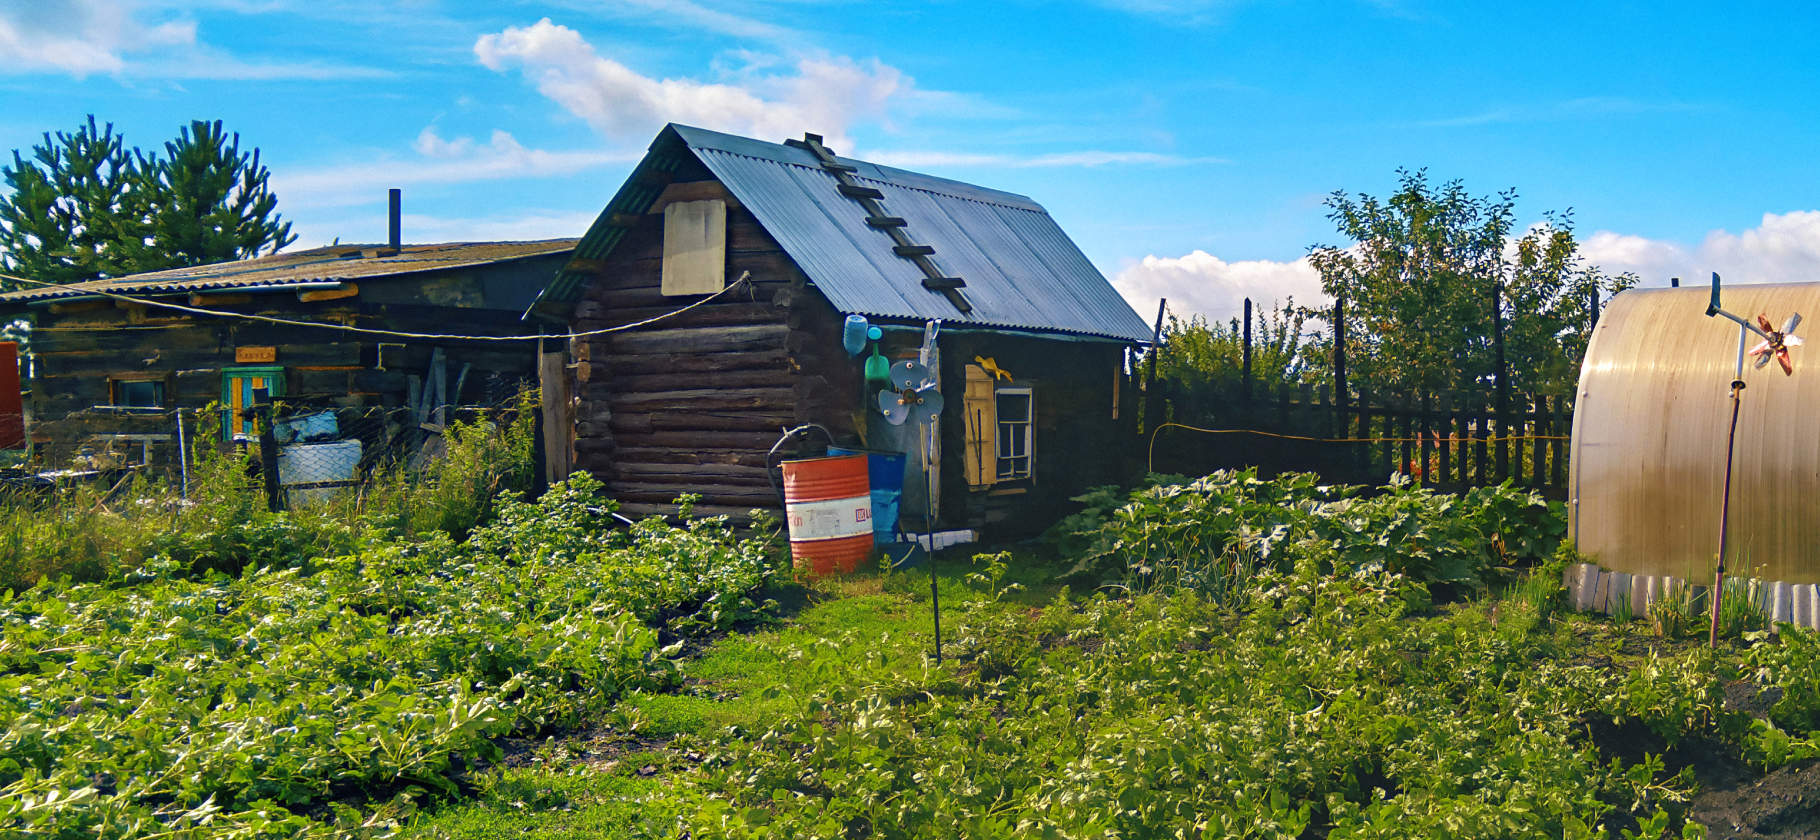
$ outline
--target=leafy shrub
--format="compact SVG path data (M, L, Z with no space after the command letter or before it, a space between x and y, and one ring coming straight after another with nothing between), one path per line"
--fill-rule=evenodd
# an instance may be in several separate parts
M763 613L749 597L775 574L771 540L737 540L724 519L694 521L679 529L651 519L630 530L609 530L611 503L593 496L599 483L580 475L533 503L503 499L498 518L459 544L443 532L417 542L369 539L352 554L250 566L235 578L216 571L196 576L167 554L149 561L131 586L48 582L0 602L0 833L132 837L189 829L192 836L288 836L313 824L297 815L313 805L351 793L383 797L397 788L452 791L448 775L459 759L494 756L490 736L568 721L632 688L657 688L676 683L675 647L660 648L657 625L683 631L722 626Z
M425 538L440 531L459 539L490 516L497 497L530 488L535 391L522 395L510 422L451 423L445 432L446 454L415 473L393 465L376 470L358 491L336 494L324 502L277 514L270 513L261 486L248 479L254 460L251 453L218 449L220 413L212 409L199 412L203 424L191 446L189 495L185 498L161 481L142 475L115 487L79 482L44 492L12 492L0 496L0 586L25 590L42 579L69 576L78 581L97 581L127 573L156 556L198 575L216 571L233 576L249 565L280 566L352 552L365 536Z
M1382 569L1425 582L1481 587L1483 573L1492 565L1540 560L1552 554L1566 530L1562 507L1509 485L1474 489L1460 496L1438 494L1402 477L1368 497L1358 487L1322 485L1313 474L1288 474L1265 481L1249 470L1218 472L1189 483L1155 484L1130 492L1121 506L1107 487L1076 499L1089 506L1051 533L1051 539L1077 561L1073 571L1143 591L1161 581L1202 591L1224 602L1250 575L1261 569L1290 570L1300 558L1318 558L1327 570Z

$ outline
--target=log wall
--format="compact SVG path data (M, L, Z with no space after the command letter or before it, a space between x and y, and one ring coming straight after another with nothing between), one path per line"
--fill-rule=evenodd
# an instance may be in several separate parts
M346 408L404 406L414 377L423 383L436 348L445 352L448 387L453 390L463 365L471 365L460 394L450 394L452 404L487 404L536 382L534 342L486 342L395 338L193 314L103 300L32 307L34 372L31 388L32 436L47 464L63 457L52 445L98 431L92 415L79 422L66 419L74 413L111 403L110 378L163 378L167 408L200 409L222 398L222 369L238 367L284 367L284 402ZM538 325L521 320L519 312L502 309L365 302L362 295L308 303L292 292L243 295L240 302L199 301L210 310L428 334L509 335L539 331ZM548 259L519 261L477 270L517 282L546 283L557 265ZM385 287L385 297L411 299L409 287L436 281L437 272L401 278L366 278L359 284ZM236 363L237 347L275 347L274 362Z
M765 472L765 455L784 428L806 420L828 388L802 372L801 365L821 355L821 341L805 328L818 300L829 316L833 309L808 289L803 274L749 212L733 201L728 208L727 278L730 282L750 271L750 285L689 312L637 330L578 339L574 345L576 386L575 465L607 483L609 492L630 516L674 512L673 500L685 493L701 494L698 513L742 516L753 508L778 507ZM633 227L583 290L574 310L573 329L582 332L639 322L703 299L699 296L661 295L663 220L660 202ZM678 178L705 178L705 172L684 171Z

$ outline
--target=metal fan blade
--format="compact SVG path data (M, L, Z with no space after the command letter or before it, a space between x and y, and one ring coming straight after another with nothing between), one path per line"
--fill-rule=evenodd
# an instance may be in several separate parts
M1803 345L1805 343L1803 338L1793 335L1785 335L1783 341L1784 346L1790 347Z
M1766 314L1760 313L1756 319L1758 325L1765 334L1773 331L1773 326L1768 320Z
M893 364L890 370L890 378L892 386L900 391L910 391L928 385L933 375L926 366L914 360L904 360Z
M931 388L920 389L916 394L921 400L911 408L911 412L918 423L926 423L940 415L945 407L945 401L941 393Z
M899 394L892 391L885 390L879 392L878 399L879 409L887 421L893 425L901 425L909 418L911 411L909 407L904 405Z
M1802 316L1798 313L1793 313L1786 322L1782 330L1785 335L1793 333L1801 322Z
M1785 347L1776 353L1776 358L1786 375L1792 376L1793 370L1792 362L1789 354Z
M1765 367L1770 360L1773 354L1769 352L1765 352L1760 354L1756 354L1756 359L1753 365L1753 369L1761 369Z

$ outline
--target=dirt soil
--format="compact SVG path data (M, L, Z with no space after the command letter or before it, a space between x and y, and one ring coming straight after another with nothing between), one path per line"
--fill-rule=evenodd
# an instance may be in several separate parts
M1739 759L1735 746L1707 738L1685 740L1670 748L1659 736L1633 720L1617 726L1608 720L1590 720L1587 725L1594 742L1606 758L1621 757L1627 764L1642 761L1645 753L1662 756L1669 776L1691 767L1698 788L1682 813L1686 818L1708 826L1710 840L1820 840L1820 761L1799 762L1768 773ZM1779 698L1778 688L1760 693L1750 682L1740 681L1727 685L1725 707L1762 716Z

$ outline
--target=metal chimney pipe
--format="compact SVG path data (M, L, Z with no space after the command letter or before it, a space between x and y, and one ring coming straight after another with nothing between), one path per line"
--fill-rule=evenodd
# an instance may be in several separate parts
M395 252L400 252L402 247L401 228L401 189L393 188L389 190L389 216L388 220L389 242L389 248Z

